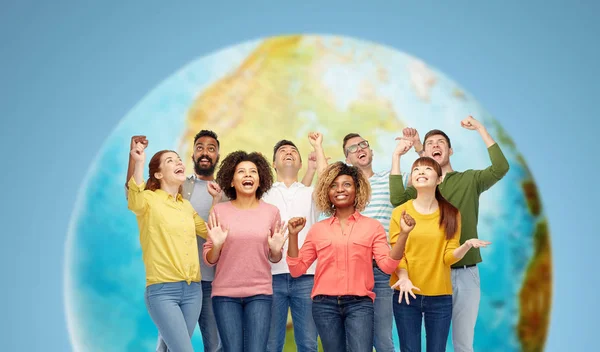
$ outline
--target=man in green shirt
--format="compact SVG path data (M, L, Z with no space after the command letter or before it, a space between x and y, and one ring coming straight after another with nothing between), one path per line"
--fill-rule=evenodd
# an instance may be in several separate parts
M498 145L479 121L470 116L461 121L461 127L479 132L488 150L492 165L482 170L468 170L461 172L454 171L449 159L453 152L449 138L443 131L433 130L427 133L421 145L417 131L411 128L404 129L403 138L412 141L415 149L420 156L430 157L437 161L442 168L442 182L439 186L440 193L460 211L462 219L461 244L472 238L478 238L477 229L480 194L487 190L502 178L509 171L509 164ZM452 266L453 302L452 333L454 352L464 352L473 351L474 330L477 318L480 299L479 271L476 265L482 261L479 248L472 248L460 261ZM390 177L390 200L394 207L416 197L416 190L411 186L405 190L400 172L399 161L393 165Z

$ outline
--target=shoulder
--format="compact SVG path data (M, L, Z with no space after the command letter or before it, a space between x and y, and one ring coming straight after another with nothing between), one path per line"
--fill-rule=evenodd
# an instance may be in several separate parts
M279 209L274 205L267 202L263 200L261 200L260 203L260 207L266 211L267 211L270 213L277 214L279 213Z
M412 199L394 208L392 212L392 217L399 216L402 212L403 211L408 209L409 204L412 204Z

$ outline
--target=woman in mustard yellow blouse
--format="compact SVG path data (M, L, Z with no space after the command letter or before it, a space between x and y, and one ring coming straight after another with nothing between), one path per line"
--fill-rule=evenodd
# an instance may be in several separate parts
M421 157L414 162L411 173L412 185L417 189L417 198L401 205L393 210L390 226L390 241L392 245L396 242L400 232L400 219L405 212L413 217L416 223L407 240L404 255L390 282L395 291L393 309L402 352L421 352L421 327L424 319L426 334L426 352L445 351L452 317L452 288L450 266L460 260L470 248L487 246L491 243L477 239L470 239L460 246L460 212L439 193L438 186L442 180L442 169L433 158Z
M185 180L185 168L176 152L166 150L160 151L153 156L149 164L149 177L147 183L143 182L143 171L145 160L145 145L139 141L133 147L130 153L135 164L132 178L128 182L128 207L136 215L140 232L140 241L146 274L145 302L150 315L170 351L194 352L190 340L201 311L202 296L196 235L206 238L207 230L204 222L194 210L189 201L183 199L181 195L181 186Z

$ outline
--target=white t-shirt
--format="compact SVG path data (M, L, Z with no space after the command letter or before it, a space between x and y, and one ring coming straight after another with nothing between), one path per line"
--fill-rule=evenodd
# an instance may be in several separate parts
M290 218L297 217L306 217L306 222L305 226L298 236L298 244L301 248L308 232L311 226L318 221L320 213L313 200L313 187L308 187L298 182L293 183L289 188L282 182L276 182L268 192L262 196L262 200L277 207L280 212L281 220L287 222ZM286 262L286 258L288 246L287 240L283 249L283 256L281 261L277 263L271 263L272 275L289 273L289 269ZM306 274L314 275L316 267L316 260L308 269Z

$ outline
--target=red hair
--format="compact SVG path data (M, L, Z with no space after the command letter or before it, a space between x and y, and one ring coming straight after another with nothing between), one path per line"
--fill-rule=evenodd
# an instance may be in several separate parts
M169 150L161 150L153 155L149 163L149 177L146 183L145 189L153 191L160 188L160 180L155 177L155 173L160 172L161 158L163 154L170 152L174 153L178 155L175 151ZM182 187L179 187L178 193L182 195Z

